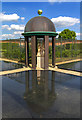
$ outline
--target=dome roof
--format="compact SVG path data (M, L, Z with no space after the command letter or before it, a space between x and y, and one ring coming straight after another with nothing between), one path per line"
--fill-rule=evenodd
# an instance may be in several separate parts
M28 21L25 27L25 28L24 32L28 32L41 31L55 32L56 32L55 27L52 21L46 17L42 16L39 16L35 17Z

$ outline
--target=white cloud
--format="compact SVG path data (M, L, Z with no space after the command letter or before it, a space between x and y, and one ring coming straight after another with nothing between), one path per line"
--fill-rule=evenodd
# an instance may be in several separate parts
M76 33L76 36L82 36L82 33Z
M62 16L60 16L56 18L52 18L51 20L55 25L57 28L62 28L72 26L76 24L76 23L80 23L80 20L76 18L70 17L63 16L65 17Z
M0 39L2 40L3 39L13 39L22 37L22 35L20 35L24 32L22 31L16 31L11 34L4 34L0 35Z
M2 39L6 39L11 38L11 39L15 37L13 34L2 34L1 38L2 36Z
M61 31L57 31L58 34L62 32Z
M2 25L2 29L13 30L24 30L25 25L24 27L24 25L19 25L11 24L10 26L8 25Z
M57 31L58 34L62 32L61 31ZM55 37L58 38L58 35Z
M24 20L26 18L22 17L21 16L21 20Z
M17 25L13 24L9 26L11 27L10 28L14 30L24 30L24 25Z
M76 33L76 36L80 36L80 33Z
M16 35L20 35L24 32L22 31L15 31L14 34Z
M11 14L7 15L9 14L0 13L0 21L15 21L19 19L21 17L16 14Z
M13 39L22 37L21 33L23 33L21 31L17 33L15 32L11 34L4 34L0 35L0 40L5 39L3 40L8 39Z
M2 29L6 29L11 30L11 28L7 25L2 25Z

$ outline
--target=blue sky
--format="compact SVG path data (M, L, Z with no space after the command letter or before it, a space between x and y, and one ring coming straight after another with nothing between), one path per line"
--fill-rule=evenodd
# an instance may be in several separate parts
M20 37L22 32L24 31L24 27L27 22L33 17L38 16L37 11L39 10L37 9L42 9L43 11L42 17L43 16L47 17L52 20L52 22L55 24L56 30L59 34L62 30L67 29L69 29L75 31L77 34L77 39L80 39L80 2L53 2L55 3L48 2L3 2L2 5L2 13L0 13L2 17L1 20L2 18L2 39L12 38L16 38Z

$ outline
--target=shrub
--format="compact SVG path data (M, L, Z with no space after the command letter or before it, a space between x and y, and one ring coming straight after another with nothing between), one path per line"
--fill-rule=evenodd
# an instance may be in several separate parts
M52 59L52 48L53 47L49 46L49 59Z
M66 46L66 49L70 49L70 44L66 44L65 48Z
M21 46L21 49L18 43L2 43L2 49L3 53L2 51L2 56L10 59L18 59L20 61L25 61L25 47L23 46ZM61 56L61 50L62 52L62 57L70 57L77 56L82 54L82 48L81 50L82 44L73 44L75 45L69 44L65 44L67 45L57 46L55 48L55 54L57 58L60 58ZM52 59L52 46L49 46L49 59ZM29 60L31 64L31 47L29 44Z
M57 50L55 54L57 58L58 57L59 59L60 55L60 51Z
M71 54L70 50L66 50L68 49L62 51L62 57L70 57L71 55Z

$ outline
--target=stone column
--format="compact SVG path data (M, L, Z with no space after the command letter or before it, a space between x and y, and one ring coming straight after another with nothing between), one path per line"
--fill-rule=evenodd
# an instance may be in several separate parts
M36 69L36 36L31 36L31 42L32 54L32 68L35 69Z
M36 38L36 66L37 64L37 36Z
M28 68L29 64L29 38L27 37L25 37L25 64Z
M55 67L55 37L52 37L52 66Z
M48 69L49 59L49 36L44 36L45 44L45 49L44 62L44 69Z

